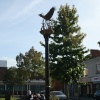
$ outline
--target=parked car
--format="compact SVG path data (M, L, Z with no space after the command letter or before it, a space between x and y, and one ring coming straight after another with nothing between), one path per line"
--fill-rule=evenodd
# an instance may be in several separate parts
M66 95L61 91L51 91L50 94L50 99L53 100L53 98L56 98L56 100L66 100Z
M94 94L94 99L96 100L100 100L100 90L97 90Z

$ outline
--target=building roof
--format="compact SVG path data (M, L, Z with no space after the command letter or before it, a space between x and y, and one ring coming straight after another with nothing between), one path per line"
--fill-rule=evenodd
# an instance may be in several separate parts
M92 58L99 57L100 55L100 50L92 49L91 48L90 53L92 57Z

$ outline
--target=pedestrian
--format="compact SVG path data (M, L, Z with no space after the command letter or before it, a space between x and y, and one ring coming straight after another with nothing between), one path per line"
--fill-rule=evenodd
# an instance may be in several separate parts
M31 90L28 90L28 100L30 100L31 96Z
M45 100L45 96L40 93L40 97L39 100Z
M33 93L30 98L30 100L34 100L33 97Z
M38 97L38 95L34 93L33 99L34 98L33 100L39 100Z

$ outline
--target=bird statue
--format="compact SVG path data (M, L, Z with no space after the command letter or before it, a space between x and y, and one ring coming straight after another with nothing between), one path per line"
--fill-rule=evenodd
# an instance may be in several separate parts
M52 16L55 10L55 7L52 7L46 15L39 14L39 16L46 20L50 20L50 19Z

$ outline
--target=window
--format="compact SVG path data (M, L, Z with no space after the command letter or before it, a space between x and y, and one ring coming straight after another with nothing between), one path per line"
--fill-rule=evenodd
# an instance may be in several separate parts
M84 68L84 76L87 76L88 74L88 69L86 68Z
M100 74L100 64L96 65L96 70L97 74Z

